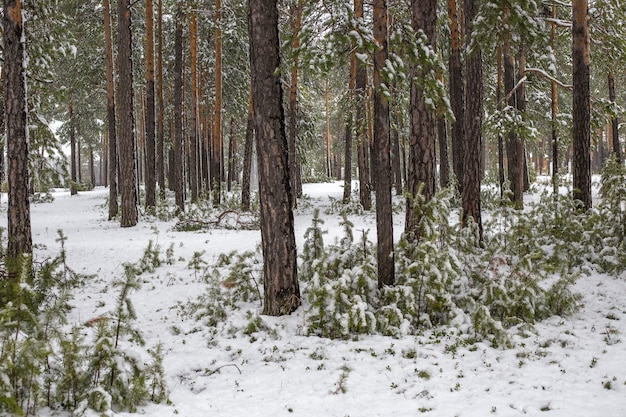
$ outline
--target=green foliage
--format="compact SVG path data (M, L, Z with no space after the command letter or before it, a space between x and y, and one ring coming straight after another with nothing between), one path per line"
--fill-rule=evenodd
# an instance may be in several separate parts
M75 325L68 329L67 317L71 310L72 293L83 284L88 277L77 273L68 266L65 245L67 237L59 230L60 255L35 264L33 269L23 268L21 276L14 280L5 280L12 285L3 287L3 296L10 296L0 310L0 412L16 414L36 414L39 407L46 406L55 409L74 410L76 415L87 414L89 409L99 413L108 413L112 410L133 411L147 400L166 401L167 393L163 377L162 354L160 346L151 354L155 363L146 367L139 354L126 347L120 348L122 343L142 346L143 342L141 332L132 325L136 314L129 296L139 285L137 277L141 263L125 265L125 278L114 283L120 290L115 309L110 316L101 316L83 325ZM89 332L93 338L93 344L86 343Z

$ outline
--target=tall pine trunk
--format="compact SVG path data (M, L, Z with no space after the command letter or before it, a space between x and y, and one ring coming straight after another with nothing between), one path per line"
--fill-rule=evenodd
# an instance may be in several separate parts
M215 0L215 97L215 110L212 137L211 170L211 187L213 198L213 207L219 206L221 199L221 189L223 162L222 117L222 40L221 17L221 0Z
M189 149L189 181L191 201L196 203L199 193L199 172L198 168L199 164L198 133L198 94L197 59L197 35L198 29L197 16L197 12L192 12L190 26L190 55L191 83L190 87L191 95L191 107L189 110L190 118Z
M449 77L450 101L455 120L451 128L451 137L452 165L459 189L462 192L463 176L463 168L465 157L465 141L464 124L465 120L464 111L464 87L462 71L461 54L461 42L459 24L459 13L456 0L448 0L448 14L450 22L451 49L449 60Z
M32 241L29 194L29 169L28 164L29 150L27 134L27 113L25 68L24 64L25 54L23 39L24 33L22 18L22 4L20 0L5 0L3 18L4 40L3 63L5 74L5 102L8 172L8 206L7 210L8 222L8 236L6 260L6 265L9 278L16 279L23 269L30 269L29 256L32 252Z
M132 53L131 12L130 0L118 0L118 62L119 84L118 88L119 108L119 138L120 185L121 203L121 227L131 227L136 225L138 221L136 175L135 126L133 100L133 76Z
M387 5L385 0L374 0L373 29L374 38L378 46L374 54L373 86L374 90L374 154L377 179L375 188L376 198L377 249L378 271L378 282L379 288L394 284L395 280L393 245L393 232L390 149L390 124L389 103L383 91L383 71L388 55Z
M482 240L481 197L480 191L481 179L482 133L482 100L483 94L482 71L482 52L478 46L471 49L471 40L474 34L473 29L474 20L477 14L476 0L465 0L465 22L466 44L468 51L466 58L466 75L467 85L465 111L465 160L463 172L462 203L462 224L466 225L471 217L477 225L479 232L479 239Z
M105 60L107 87L107 118L108 140L108 162L109 196L109 213L108 217L110 221L117 216L119 211L118 200L118 189L117 172L118 168L117 151L117 135L116 128L117 124L116 117L115 97L114 68L112 37L112 30L110 4L109 0L103 0L104 31L105 33Z
M263 314L275 316L289 314L299 307L301 303L297 271L297 258L291 190L287 153L288 149L284 123L283 94L280 76L276 71L280 66L277 2L272 0L248 0L249 11L250 54L255 128L257 136L257 156L259 172L259 182L261 230L264 265L264 299Z
M299 59L300 35L303 7L303 0L297 0L296 5L295 16L292 11L292 49L294 52L294 60L291 69L291 81L289 99L289 139L288 143L289 149L289 165L292 188L293 208L297 207L297 198L302 196L302 188L299 164L297 157L297 137L298 87Z
M254 123L252 90L250 90L247 117L246 134L244 148L244 150L242 184L242 211L250 211L250 190L252 159L254 136Z
M357 114L355 126L356 132L356 137L355 135L358 157L359 185L359 195L361 204L365 210L370 210L372 205L371 194L369 154L369 139L368 130L366 105L368 101L367 92L367 71L366 64L360 60L357 60L355 87L355 92L356 102L355 109ZM354 0L354 11L356 20L362 20L364 17L364 9L363 0ZM364 54L363 47L356 51Z
M146 0L146 91L145 114L145 175L145 206L150 209L156 205L156 151L155 146L156 138L156 134L155 130L156 126L155 89L155 61L154 57L155 53L154 43L154 21L153 0Z
M163 0L158 0L157 17L157 25L158 53L156 73L156 98L158 103L157 110L156 139L156 158L155 163L156 175L159 188L160 198L165 199L165 169L164 122L164 118L165 112L163 90L163 30L162 26L163 22Z
M73 105L71 102L68 106L69 131L70 143L70 195L76 195L78 191L77 166L77 157L76 134L74 120L74 114Z
M410 107L410 125L408 171L407 183L408 195L406 202L406 209L405 232L410 239L419 239L421 234L419 227L421 216L415 206L419 195L423 197L425 203L429 202L434 196L436 191L436 157L435 153L436 135L436 121L434 109L429 107L424 92L415 80L422 78L426 75L414 65L411 70ZM422 30L426 36L430 45L434 50L436 39L436 0L428 0L424 1L412 0L412 27L415 32Z
M585 210L592 207L591 184L590 141L590 58L588 0L573 0L573 22L572 26L573 40L572 54L573 74L573 130L573 158L572 162L573 174L573 198L581 202Z
M174 85L173 89L174 107L174 126L172 162L170 165L171 175L173 182L170 186L175 192L175 200L179 211L185 211L184 198L184 161L183 117L183 25L183 16L182 5L179 3L176 10L175 25L175 39L174 48L175 52L174 67Z
M619 132L618 128L619 124L619 119L616 117L611 117L611 135L612 141L611 146L613 155L614 155L617 162L621 165L622 161L621 149L619 139ZM613 70L611 69L608 75L608 79L609 99L611 103L615 103L616 99L615 83Z

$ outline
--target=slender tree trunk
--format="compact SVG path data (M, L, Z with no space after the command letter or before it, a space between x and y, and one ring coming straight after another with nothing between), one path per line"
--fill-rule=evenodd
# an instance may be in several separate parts
M374 24L373 34L378 46L374 54L374 69L373 73L374 89L374 144L377 174L376 193L376 212L377 234L378 283L379 288L394 284L395 280L393 245L393 227L391 189L390 136L389 104L382 90L382 72L388 57L387 12L386 0L374 0L373 24Z
M481 194L480 196L481 178L482 131L483 94L482 71L482 50L477 47L470 51L471 40L474 34L473 25L478 9L475 0L465 0L465 22L466 46L469 51L466 57L466 76L467 84L465 114L465 143L466 141L462 199L462 224L466 225L471 217L478 226L479 238L482 242Z
M0 97L3 99L0 99L0 132L5 133L5 102L4 98L5 96L4 92L5 82L5 69L4 65L0 67ZM5 153L4 151L6 146L5 135L1 134L0 137L0 149L3 151L0 151L0 184L4 183L6 179L6 166Z
M18 279L21 271L30 269L29 256L32 252L32 241L29 194L29 169L28 164L29 150L27 132L27 121L28 117L26 95L24 34L22 15L22 4L20 0L4 0L3 26L4 36L3 65L5 73L5 106L8 170L8 203L7 214L8 236L6 260L6 267L10 280Z
M121 211L121 227L131 227L136 225L138 221L136 175L135 126L133 100L133 76L132 53L131 14L130 0L118 0L118 48L119 84L118 88L119 106L119 144Z
M175 24L175 43L174 47L175 51L174 74L174 129L173 152L173 159L170 165L171 175L174 182L175 200L179 211L184 211L184 194L185 190L184 181L184 149L183 126L182 122L183 116L183 28L183 18L182 4L178 3L176 11Z
M590 144L590 60L588 0L573 0L573 22L572 26L573 40L572 56L573 72L573 159L572 163L573 173L573 200L580 200L585 210L591 208L592 204L591 187Z
M291 68L291 80L289 100L289 158L290 176L292 184L292 189L293 207L297 208L297 198L302 196L302 188L301 179L299 173L299 166L296 149L297 143L297 123L298 101L297 102L298 90L299 54L295 52L293 64ZM300 38L299 33L301 29L301 25L304 0L297 0L295 14L292 13L292 47L293 51L297 51L300 46Z
M235 136L235 129L234 127L235 121L233 116L230 120L229 135L228 164L227 179L227 188L229 192L232 191L232 184L237 181L236 176L237 168L236 164L237 146L237 140Z
M502 50L500 43L497 48L497 78L496 93L497 111L502 113L503 107L502 99L503 100L502 92L503 86L503 73ZM498 132L498 173L500 194L500 198L504 197L505 178L504 155L504 140L501 132Z
M242 211L250 211L250 182L252 162L252 156L254 137L254 120L252 96L252 90L250 90L248 107L247 122L246 135L244 149L243 167L242 188Z
M439 170L440 176L440 188L448 188L450 181L450 177L449 175L450 171L449 164L448 145L447 124L446 117L440 116L437 121L437 129L438 133L437 135L439 147L440 161L440 166Z
M418 200L420 193L426 204L434 197L436 190L435 146L436 140L436 123L434 109L429 108L423 91L414 80L425 77L423 73L414 65L411 70L410 109L410 127L407 190L405 232L409 238L417 240L422 234L419 228L421 216L415 206ZM431 47L435 49L436 35L436 0L412 0L412 26L414 31L423 30Z
M156 98L158 103L157 110L156 141L156 157L155 164L157 180L159 187L160 197L164 200L166 187L165 182L165 164L164 157L165 153L164 144L164 116L165 112L163 90L163 31L162 27L163 19L163 12L162 7L163 0L158 0L157 23L158 54L157 63L156 86Z
M96 186L95 164L94 157L94 153L93 144L89 143L88 147L89 153L89 167L90 179L92 188Z
M100 170L100 181L102 186L108 187L108 158L109 146L108 131L104 131L102 135L102 148Z
M145 190L146 194L145 199L145 206L150 209L156 205L156 148L155 144L156 140L156 134L155 130L156 126L155 83L155 62L154 21L153 0L146 0L146 91L145 114Z
M356 138L358 158L359 184L359 194L361 204L365 210L370 210L372 206L370 177L369 160L369 139L367 123L367 118L362 116L367 114L366 109L366 104L368 100L367 93L367 68L361 60L357 60L355 86L356 106L356 114L361 116L356 117ZM355 18L359 20L363 19L364 11L363 0L354 0L354 6ZM364 53L364 49L359 49L358 53Z
M329 179L332 175L332 164L331 135L330 131L329 108L329 82L327 77L325 83L325 139L326 161L326 165L325 167L326 171L326 175Z
M78 181L77 176L77 165L76 142L76 136L75 131L74 116L73 105L70 101L68 108L70 147L70 195L76 195L78 191L77 188Z
M189 141L190 146L189 151L190 156L189 161L189 168L191 200L193 202L197 201L199 193L198 156L198 91L197 68L197 34L198 30L197 13L193 12L191 16L190 29L190 47L191 89L191 107L189 113L191 124L190 128Z
M507 144L508 178L511 184L512 198L516 208L521 209L523 205L523 155L519 152L520 148L518 144L520 140L516 131L511 131L507 133ZM505 92L509 98L507 103L510 110L517 109L517 98L518 92L514 91L515 85L515 57L511 50L511 32L509 31L505 36L503 52L504 56L504 84ZM506 17L510 16L510 12L506 12Z
M391 138L392 142L392 163L393 181L396 192L396 195L400 196L404 194L403 184L402 167L401 161L402 157L400 149L400 132L402 128L401 115L396 111L396 118L395 129L393 129Z
M344 160L345 166L344 171L344 179L343 202L346 203L350 202L352 191L352 146L353 124L353 112L351 108L347 110L345 129L344 150ZM356 43L353 39L352 46L352 51L350 55L350 70L348 88L350 97L354 100L355 93L357 61L356 58Z
M462 191L463 179L463 168L465 157L465 129L464 125L465 121L464 110L464 85L462 72L461 53L461 41L459 25L459 12L456 0L448 0L448 15L450 22L451 50L449 59L450 95L451 108L456 119L452 125L451 132L452 163L458 186L460 191Z
M222 170L223 162L222 155L223 151L222 128L222 40L221 17L221 0L215 0L216 4L215 19L215 23L216 27L215 32L215 111L212 140L211 186L213 197L213 207L219 206L221 199L221 192Z
M621 149L619 139L619 133L618 129L619 123L619 119L616 117L612 117L611 122L611 133L612 141L611 146L613 155L614 155L617 162L621 165L622 163ZM614 104L616 100L615 83L613 70L610 70L609 73L608 78L609 100Z
M275 316L289 314L299 307L301 303L297 271L297 259L291 191L287 153L288 149L285 131L281 80L275 69L280 68L277 2L270 0L248 0L249 8L250 52L255 129L257 133L257 152L260 186L260 208L262 244L264 261L264 286L265 290L263 314Z
M118 205L118 188L117 176L118 164L117 139L116 126L117 126L116 117L114 75L111 16L109 0L103 0L103 6L105 37L105 51L106 55L105 60L107 84L107 117L108 139L109 146L108 151L109 168L108 172L109 180L109 221L117 216L119 208Z

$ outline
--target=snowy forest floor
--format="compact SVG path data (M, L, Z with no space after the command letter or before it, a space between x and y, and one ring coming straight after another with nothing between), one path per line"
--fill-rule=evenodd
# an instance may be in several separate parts
M535 326L536 334L516 339L512 349L494 349L484 342L466 346L456 344L453 336L430 331L397 339L380 336L359 336L357 340L334 340L302 335L304 316L303 307L290 316L277 318L260 316L266 331L242 333L251 316L260 313L258 302L228 316L233 332L218 332L184 313L184 306L204 292L207 285L189 265L195 253L211 266L222 252L254 250L260 240L259 231L218 229L182 233L172 228L177 220L163 221L147 218L133 228L121 229L118 222L107 220L107 189L100 188L71 197L66 191L53 192L54 202L32 205L32 227L36 261L59 253L58 230L63 230L69 265L78 272L95 276L76 292L70 320L81 324L107 314L113 309L118 295L111 282L124 276L123 264L140 260L150 240L162 250L173 247L175 263L141 275L142 288L130 295L139 316L135 325L143 332L146 348L127 345L123 349L134 349L148 361L147 350L161 343L164 350L164 366L170 404L146 404L138 413L147 416L313 416L490 416L626 417L626 279L597 274L580 276L575 288L582 296L583 307L572 317L554 317ZM305 184L305 198L295 213L296 237L301 251L304 232L310 225L314 208L321 208L327 243L341 234L340 216L332 204L342 196L342 183ZM355 231L370 229L374 237L375 223L374 213L350 216ZM403 214L395 215L394 229L398 237L403 227ZM56 415L53 410L41 410L41 416ZM6 196L2 196L1 209L6 213ZM6 215L0 225L6 227Z

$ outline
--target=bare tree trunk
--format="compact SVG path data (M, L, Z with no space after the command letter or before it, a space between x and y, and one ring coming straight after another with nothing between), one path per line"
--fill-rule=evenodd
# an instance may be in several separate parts
M466 73L467 87L465 111L465 138L466 145L463 183L462 204L463 211L462 224L466 226L470 218L477 224L479 232L479 238L482 242L481 194L480 196L481 178L482 131L483 94L482 71L482 51L477 46L466 55ZM467 49L470 50L470 43L473 36L473 23L477 13L477 6L475 0L465 0L465 28Z
M146 0L146 47L145 51L146 57L146 90L145 113L145 173L145 206L150 209L156 205L156 164L155 135L156 122L155 118L156 114L155 99L155 80L154 21L153 0Z
M163 21L163 12L162 7L163 0L158 0L157 23L158 53L156 81L156 96L158 103L156 134L156 159L155 164L157 180L161 198L165 199L165 163L164 159L165 155L164 142L164 116L165 112L163 90L163 31L162 27Z
M452 163L460 193L462 191L463 179L463 168L465 157L465 142L464 87L462 72L461 53L461 44L459 24L458 8L456 0L448 0L448 14L450 21L451 43L451 50L449 60L450 92L450 98L452 110L456 121L452 124L451 135Z
M297 52L294 57L294 61L291 70L291 82L289 100L289 158L290 176L292 184L292 189L293 207L297 208L297 198L302 196L302 188L301 179L299 173L299 164L296 151L297 141L297 116L298 108L297 104L298 88L299 57ZM295 14L292 13L292 47L293 51L297 51L300 46L300 38L299 33L301 29L301 25L303 8L303 0L297 0Z
M615 157L617 163L622 164L621 147L620 148L618 125L619 127L619 119L616 117L612 117L611 122L611 133L612 141L611 145L612 149L612 152ZM612 70L609 73L608 78L609 100L613 103L615 103L616 99L615 85L614 74Z
M371 194L369 155L369 140L367 118L363 116L366 115L366 104L368 100L367 93L367 70L365 64L359 60L357 63L355 84L356 108L356 113L362 116L356 117L356 136L358 159L359 183L359 192L361 204L365 210L370 210L372 205ZM363 0L354 0L354 10L356 19L363 19L364 11ZM363 49L357 52L364 53Z
M376 191L377 256L378 264L378 282L379 288L395 283L393 244L393 228L391 186L390 137L389 103L382 90L382 72L388 57L387 12L386 0L374 0L373 24L374 24L373 34L378 46L374 54L374 69L373 73L374 89L374 144L377 176Z
M68 109L69 128L70 146L70 195L76 195L78 191L77 186L78 179L77 178L77 165L76 144L76 140L74 118L73 104L70 102Z
M589 70L590 62L588 12L588 0L573 0L573 22L572 26L573 40L572 56L573 72L573 156L573 199L581 201L585 210L592 207L590 154L590 75Z
M252 90L250 90L249 99L247 121L246 135L244 149L243 169L242 188L242 211L250 211L250 183L252 160L252 156L254 137L254 121L252 95Z
M197 13L194 11L191 16L190 29L190 56L191 78L191 107L189 110L191 122L189 138L190 145L189 150L189 173L190 179L189 183L190 187L191 201L196 202L199 194L198 175L198 112L198 94L197 65L197 33L198 29L197 18Z
M131 14L130 0L118 0L118 48L119 84L118 88L119 106L119 144L120 176L121 208L121 227L131 227L136 225L138 221L136 175L135 126L133 100L133 76L132 53Z
M29 150L27 136L27 121L28 117L26 95L25 68L24 64L25 54L23 39L22 4L20 0L4 0L3 22L4 36L3 65L5 73L5 101L8 173L8 206L7 210L8 220L8 235L6 261L6 267L11 282L19 277L21 271L30 269L28 256L32 253L32 241L29 194L29 171L28 164ZM3 308L5 303L12 300L1 300Z
M276 68L280 68L277 2L270 0L248 0L249 8L250 53L255 129L257 133L257 154L259 170L261 211L260 209L262 243L264 262L264 286L265 290L263 314L275 316L289 314L299 307L301 303L297 271L297 258L292 207L291 187L287 154L288 149L284 123L283 96L280 75L276 73Z
M420 193L426 203L434 197L436 190L436 157L435 152L436 134L436 122L434 110L428 107L426 98L423 91L414 80L425 76L415 65L411 70L410 111L410 124L408 174L407 182L408 196L406 202L406 209L405 232L410 239L419 239L422 233L419 228L421 217L420 211L416 209L415 204ZM436 0L412 0L412 26L414 31L423 30L432 48L435 49L436 37Z
M502 113L503 107L502 98L503 78L502 46L498 45L497 50L497 80L496 91L497 111ZM505 179L504 156L504 140L501 132L498 132L498 173L500 193L500 198L503 198L504 194Z
M228 163L227 180L227 188L229 192L232 191L232 186L233 182L237 182L236 176L237 168L236 164L237 146L237 140L235 136L234 130L234 126L235 122L234 117L231 116L230 122L229 135Z
M0 132L5 132L5 102L4 98L5 96L4 92L5 80L5 68L3 65L0 69L0 97L3 97L0 100ZM6 179L6 167L5 152L4 152L6 144L4 135L0 135L0 184L4 183Z
M109 146L108 151L109 168L108 172L109 180L109 221L117 216L119 208L118 205L118 186L117 175L118 165L117 156L118 158L117 145L115 96L114 77L113 46L112 45L112 31L110 5L109 0L103 0L103 6L105 37L105 46L106 60L105 60L107 84L107 116L108 142Z
M175 51L174 74L174 129L173 152L173 158L170 165L171 174L174 184L170 184L170 188L173 188L175 192L176 205L180 211L184 211L184 193L185 189L184 180L184 166L183 159L184 151L183 126L182 122L183 114L183 56L183 26L183 15L182 6L179 2L176 9L175 26L175 43L174 47Z
M222 154L223 150L222 131L222 41L221 18L221 0L216 0L215 23L215 101L215 116L213 128L212 140L211 186L213 197L213 207L219 206L221 199L221 188L223 161Z

